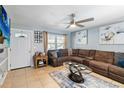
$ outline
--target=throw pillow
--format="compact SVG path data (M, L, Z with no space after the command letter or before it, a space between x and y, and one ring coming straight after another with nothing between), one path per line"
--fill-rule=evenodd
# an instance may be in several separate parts
M72 49L70 49L72 48L68 49L68 55L71 56L72 54Z
M115 58L114 56L115 61L114 64L118 66L118 63L120 59L124 59L124 53L116 52L115 53Z
M118 64L118 66L124 68L124 59L119 59Z
M57 51L57 55L58 57L62 57L62 53L59 51Z
M57 58L58 56L57 57L57 52L55 51L50 53L52 54L52 56Z

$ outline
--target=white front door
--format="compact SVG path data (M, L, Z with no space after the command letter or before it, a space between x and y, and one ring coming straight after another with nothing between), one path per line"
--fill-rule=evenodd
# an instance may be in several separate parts
M29 32L19 31L11 31L11 41L10 48L11 46L10 59L11 69L22 68L23 67L30 66L31 62L30 61L30 49L31 51L30 42L30 33Z

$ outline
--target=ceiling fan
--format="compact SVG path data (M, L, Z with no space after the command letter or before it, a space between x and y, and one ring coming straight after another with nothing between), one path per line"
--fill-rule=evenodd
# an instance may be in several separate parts
M77 27L75 26L80 27L84 27L84 25L79 24L82 23L90 21L94 21L94 18L93 17L81 20L75 21L75 14L73 13L69 15L70 19L71 19L69 23L66 24L70 24L65 28L67 29L71 27Z

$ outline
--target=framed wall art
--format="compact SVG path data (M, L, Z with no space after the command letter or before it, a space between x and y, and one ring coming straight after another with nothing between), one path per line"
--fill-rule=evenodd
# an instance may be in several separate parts
M124 44L124 22L119 23L115 24L114 24L102 27L100 27L99 32L99 44Z
M83 31L76 32L76 39L75 37L76 41L76 44L79 45L83 45L87 44L88 40L88 35L87 30L83 30Z
M42 43L43 39L43 32L39 31L34 31L34 43Z

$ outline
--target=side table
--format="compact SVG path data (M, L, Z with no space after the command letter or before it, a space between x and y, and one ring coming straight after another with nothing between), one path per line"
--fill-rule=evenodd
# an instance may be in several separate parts
M48 56L41 56L41 55L37 55L38 56L34 55L33 59L34 59L34 66L35 66L35 68L41 67L41 65L39 64L39 61L43 61L44 62L44 65L42 65L42 66L47 66L48 65ZM45 62L44 62L45 61Z

